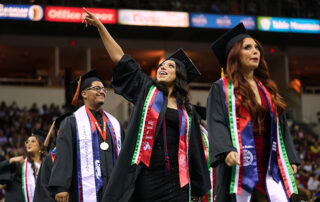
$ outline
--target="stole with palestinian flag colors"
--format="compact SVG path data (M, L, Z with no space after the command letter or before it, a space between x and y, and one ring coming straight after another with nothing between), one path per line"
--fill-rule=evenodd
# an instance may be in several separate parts
M22 165L22 180L21 184L22 186L22 190L23 198L25 202L32 202L34 197L34 193L36 184L36 178L33 173L33 168L32 170L31 164L28 159L29 158L25 158L24 162Z
M159 114L163 106L164 100L164 96L162 92L157 89L155 85L152 85L149 91L146 99L144 105L141 117L139 130L132 160L131 165L142 163L149 167L155 136L157 122L159 117ZM188 156L189 139L189 135L191 130L191 118L184 107L178 105L179 119L180 130L179 133L179 140L178 159L179 171L180 187L183 187L189 184Z
M213 202L214 200L214 193L215 179L215 175L214 168L210 167L209 150L209 139L207 130L200 124L200 128L202 139L203 146L206 160L208 165L208 170L210 175L211 189L207 192L202 200L204 202Z
M225 93L225 105L227 109L229 120L232 144L236 149L240 159L240 166L238 165L232 167L231 181L230 186L230 194L236 194L237 201L250 201L252 192L258 180L256 156L251 119L249 113L241 104L237 112L236 106L238 102L234 92L234 87L231 81L225 77L221 79L224 95ZM281 199L283 201L288 201L293 193L298 193L297 188L291 168L288 158L283 139L282 130L279 122L279 118L276 111L276 107L272 101L271 96L267 89L262 84L258 79L257 82L258 86L263 91L267 98L270 114L271 121L270 130L271 145L269 158L268 169L266 179L266 189L268 197L272 201Z

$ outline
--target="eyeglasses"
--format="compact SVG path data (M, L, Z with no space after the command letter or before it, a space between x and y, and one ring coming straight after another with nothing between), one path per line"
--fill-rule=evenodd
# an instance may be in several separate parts
M93 90L97 92L100 92L102 90L106 93L107 92L107 88L99 86L91 86L93 87L89 87L84 90Z

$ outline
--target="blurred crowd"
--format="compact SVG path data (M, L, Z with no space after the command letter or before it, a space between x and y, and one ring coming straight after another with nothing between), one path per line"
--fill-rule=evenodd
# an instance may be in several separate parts
M4 102L0 102L0 161L8 159L11 157L23 154L24 150L24 142L31 133L34 128L39 128L45 131L48 131L52 120L66 111L66 107L60 107L53 104L49 105L44 105L40 107L35 103L29 108L24 107L20 109L15 102L8 105ZM305 201L320 201L320 136L316 136L308 133L299 125L289 121L290 128L293 139L301 160L301 164L297 175L296 176L296 180L299 191L299 198ZM0 184L0 201L4 195L4 191Z
M128 8L135 9L158 10L171 10L176 11L201 12L227 14L256 15L286 17L311 18L320 18L320 0L262 0L258 1L252 0L231 0L227 1L223 0L151 0L153 1L145 0L83 0L79 1L69 0L1 0L2 3L38 4L47 5L74 6L100 7L113 8Z

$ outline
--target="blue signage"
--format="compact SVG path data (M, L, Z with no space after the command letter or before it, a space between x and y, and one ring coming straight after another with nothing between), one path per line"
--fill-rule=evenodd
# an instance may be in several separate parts
M320 33L320 20L312 19L289 18L268 17L264 17L260 16L257 18L258 30L262 31L283 32L307 33L316 33L314 34Z
M245 25L246 29L251 30L256 30L256 18L253 16L248 16L228 15L221 15L211 14L195 13L191 13L190 16L190 26L192 27L205 28L224 29L228 29L232 28L241 22Z
M44 15L43 9L41 6L37 5L26 5L6 4L0 4L0 19L19 20L39 21L43 19L43 13Z

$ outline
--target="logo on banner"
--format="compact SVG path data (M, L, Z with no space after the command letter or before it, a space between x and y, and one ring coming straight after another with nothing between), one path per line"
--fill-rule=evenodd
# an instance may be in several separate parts
M38 21L42 19L43 17L44 12L43 11L42 7L38 5L34 5L30 7L28 13L28 17L29 15L30 20L34 21Z
M248 166L252 164L253 160L253 155L251 151L244 149L243 152L243 159L244 163L243 161L243 166Z
M97 178L101 177L101 173L100 162L99 160L95 160L95 164L96 176Z

